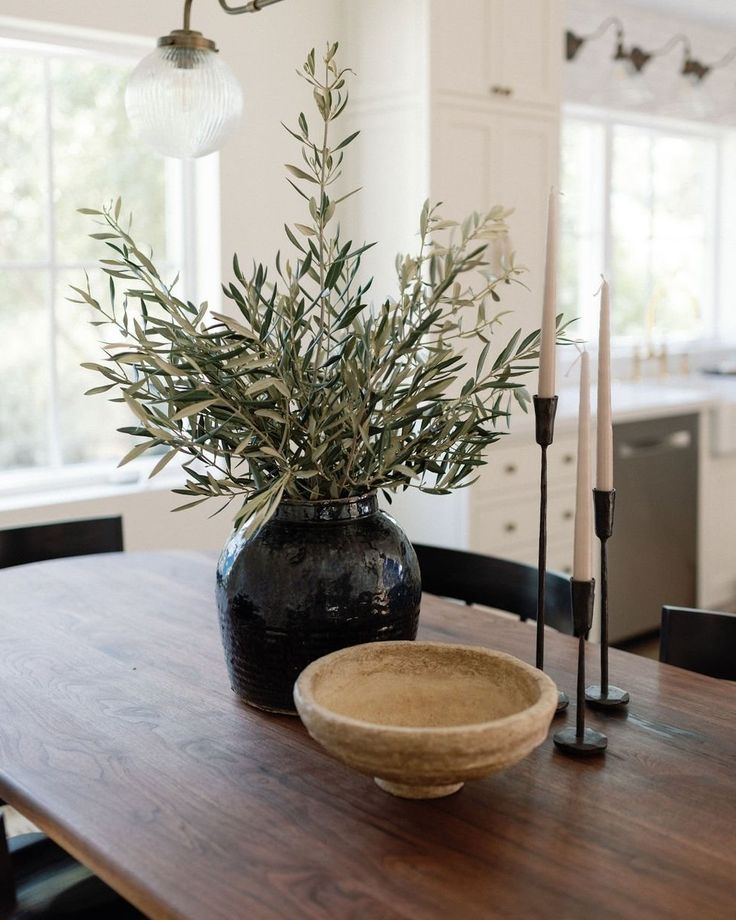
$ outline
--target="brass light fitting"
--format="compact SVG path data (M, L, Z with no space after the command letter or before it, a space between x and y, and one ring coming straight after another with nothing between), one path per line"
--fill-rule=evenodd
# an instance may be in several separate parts
M217 151L237 128L243 105L242 89L236 76L218 54L216 43L191 27L192 0L184 0L183 26L158 39L156 49L141 61L130 76L126 90L126 109L131 123L142 140L161 155L181 158L196 158ZM219 0L220 6L227 14L254 13L281 0L254 0L239 6L232 6L225 0Z
M168 35L160 37L157 42L158 47L174 46L180 48L207 50L217 52L217 48L215 42L205 37L201 32L191 29L191 11L193 0L184 0L183 25L182 29L173 30ZM253 0L241 6L230 6L226 0L219 0L220 6L226 13L234 15L245 13L253 13L282 0Z
M600 38L608 31L611 26L615 26L617 39L617 48L621 48L623 41L623 25L621 21L618 17L612 16L602 22L593 32L586 35L578 35L570 30L566 30L566 60L570 61L574 60L583 45L590 41L594 41Z
M586 43L600 38L613 26L616 30L616 41L613 59L617 61L626 61L633 75L641 73L654 58L666 55L678 45L684 45L683 62L680 71L681 75L699 84L714 70L726 66L736 58L736 48L731 50L718 60L710 64L704 64L692 56L691 43L685 34L677 34L670 39L660 48L653 51L647 51L639 46L627 47L624 37L624 28L620 19L614 16L605 19L593 32L586 35L579 35L570 30L565 31L565 56L567 61L573 61Z

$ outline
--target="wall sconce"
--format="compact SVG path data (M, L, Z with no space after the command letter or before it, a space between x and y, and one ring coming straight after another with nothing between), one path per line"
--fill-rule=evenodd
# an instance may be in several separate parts
M126 110L131 124L145 143L164 156L186 159L204 156L220 148L236 128L242 112L242 92L239 82L228 65L217 56L216 43L190 28L192 0L185 0L183 26L158 39L157 48L137 65L129 79L125 95ZM252 0L244 5L233 7L225 0L219 0L221 8L228 14L254 13L281 0Z
M565 51L566 61L573 61L586 43L599 39L613 26L616 30L616 42L613 59L621 77L625 74L635 78L643 73L653 59L667 54L679 45L683 45L683 58L679 73L688 82L678 94L682 96L686 88L689 93L702 86L703 82L713 70L724 67L736 59L736 47L711 64L704 64L693 57L690 40L683 34L674 35L661 47L651 52L635 45L629 47L625 44L623 23L614 16L606 19L589 35L578 35L570 30L566 31ZM703 113L706 109L705 105L694 106L690 104L690 110L699 112L698 117L703 117Z
M583 46L590 41L594 41L602 37L609 29L612 25L616 27L617 49L623 48L623 25L620 19L612 15L602 22L592 33L580 36L568 29L565 36L566 45L565 52L567 61L573 61Z
M728 52L719 59L711 64L704 64L694 59L688 54L683 62L682 75L689 78L694 83L701 83L711 73L716 70L726 66L736 59L736 47Z

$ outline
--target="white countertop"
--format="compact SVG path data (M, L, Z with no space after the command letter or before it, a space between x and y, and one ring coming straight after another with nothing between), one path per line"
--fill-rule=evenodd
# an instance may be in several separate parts
M715 453L736 453L736 377L707 375L696 373L688 376L646 379L635 382L614 380L612 387L612 407L614 423L642 420L697 412L710 411L713 422L713 448ZM570 434L576 430L579 393L576 383L560 386L558 409L556 419L556 431L560 434ZM512 410L512 432L523 431L525 436L534 425L532 409L527 418ZM596 412L596 388L591 391L591 406L594 417Z
M644 380L636 382L614 381L612 385L612 407L614 422L630 421L698 411L714 407L724 400L736 404L736 381L729 379L730 388L720 393L710 385L710 378L693 375L688 378L669 378L661 380ZM557 418L561 424L575 424L577 419L579 394L576 385L560 389ZM595 416L597 395L595 387L591 393L591 409Z

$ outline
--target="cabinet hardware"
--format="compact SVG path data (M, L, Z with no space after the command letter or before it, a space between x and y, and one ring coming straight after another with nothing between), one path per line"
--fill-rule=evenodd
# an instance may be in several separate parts
M495 95L500 95L506 97L512 96L513 91L511 87L504 86L498 85L492 85L490 88L490 92Z
M510 463L505 465L504 472L509 475L517 473L517 465Z
M563 455L563 463L566 465L571 465L574 461L574 455L570 454L567 454Z
M507 522L504 526L504 530L508 533L514 533L517 529L517 524L514 522Z
M572 510L568 509L564 511L562 516L564 520L570 520L573 518L574 514Z

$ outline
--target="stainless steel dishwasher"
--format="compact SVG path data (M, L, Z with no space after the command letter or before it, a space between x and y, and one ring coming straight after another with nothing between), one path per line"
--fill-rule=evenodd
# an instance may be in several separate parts
M698 470L698 415L687 415L614 425L614 483L617 491L614 532L609 544L609 642L621 642L658 629L662 604L694 606L696 599Z

